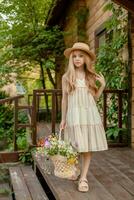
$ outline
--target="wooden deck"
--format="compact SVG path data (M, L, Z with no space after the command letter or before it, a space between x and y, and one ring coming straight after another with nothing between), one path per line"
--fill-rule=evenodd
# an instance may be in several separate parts
M88 176L89 185L90 189L88 193L82 193L77 191L77 185L78 181L71 181L55 177L53 174L48 174L47 170L48 168L48 164L43 157L34 157L35 170L38 172L37 175L40 173L40 177L41 175L43 180L44 179L48 186L47 186L46 190L50 189L49 193L52 192L53 196L48 199L54 200L52 199L61 200L76 200L74 199L81 200L134 200L134 151L127 147L121 148L111 148L107 151L95 152L93 154L89 171ZM49 171L51 172L52 168Z

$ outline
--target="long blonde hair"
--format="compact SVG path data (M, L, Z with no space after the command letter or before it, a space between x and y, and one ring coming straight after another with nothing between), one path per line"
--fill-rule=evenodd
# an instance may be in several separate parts
M94 96L97 90L96 84L95 83L95 79L96 73L92 62L89 56L83 51L82 52L84 56L85 65L84 63L85 78L86 84L88 88L88 89L92 94ZM75 87L76 80L76 76L75 67L73 63L73 52L71 52L69 59L68 67L66 73L64 75L66 83L66 90L68 94L73 92L75 90L76 86Z

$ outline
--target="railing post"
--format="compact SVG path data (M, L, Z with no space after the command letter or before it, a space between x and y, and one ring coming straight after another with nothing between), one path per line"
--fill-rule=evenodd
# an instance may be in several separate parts
M30 107L30 97L33 95L29 94L28 97L28 104ZM32 114L32 109L30 109L28 111L31 118Z
M36 102L37 106L36 104L37 108L36 107L37 114L37 120L39 123L39 114L40 116L39 112L40 100L40 95L39 94L36 96L37 100Z
M122 128L122 93L123 92L119 91L118 96L118 128ZM122 142L122 135L120 130L119 133L119 142Z
M51 113L52 121L52 133L55 133L55 129L56 115L56 101L55 103L56 97L55 99L56 95L55 97L55 92L53 89L52 94L52 109Z
M103 122L104 128L106 131L107 123L107 94L104 90L103 97Z
M37 91L33 90L33 106L32 119L31 117L32 121L33 130L32 135L32 139L33 145L36 145L37 129L37 114L36 110L37 112L36 98L36 92Z
M28 100L27 98L28 101L28 105L30 105L30 95L28 95Z
M18 126L18 98L14 99L14 132L13 139L14 151L17 151L17 148L16 137Z

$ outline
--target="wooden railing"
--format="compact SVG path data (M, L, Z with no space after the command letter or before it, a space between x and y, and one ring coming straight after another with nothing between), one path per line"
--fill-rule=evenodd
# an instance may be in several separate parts
M36 143L37 127L37 114L40 109L40 102L41 96L44 96L44 94L48 95L52 97L51 102L51 118L52 132L55 132L56 116L57 112L61 112L60 107L61 109L61 105L58 110L56 100L57 96L60 96L60 99L62 95L62 91L60 90L55 89L53 90L35 90L33 91L33 95L29 95L28 100L29 104L30 102L30 98L33 97L33 101L32 99L33 105L33 124L34 128L33 139L34 144ZM105 130L107 127L107 112L108 104L107 99L108 101L108 95L111 94L116 94L118 97L118 111L117 109L118 115L118 125L117 123L118 128L122 128L122 117L123 95L127 95L128 91L126 90L104 90L103 95L103 123ZM119 142L122 142L122 135L120 135L119 140ZM61 100L60 101L61 103Z
M118 128L122 128L122 118L123 102L123 95L128 95L128 90L118 90L112 89L108 90L109 89L103 91L103 124L106 131L107 125L107 111L108 105L107 101L109 93L110 94L116 94L118 97L118 111L117 109L118 117L118 125L117 123ZM119 143L122 143L122 134L119 134Z
M37 131L37 114L39 110L40 102L40 97L46 95L48 95L52 97L51 100L51 120L52 132L55 132L56 116L57 107L56 104L57 101L56 100L58 95L60 95L61 97L62 91L59 89L54 89L50 90L52 89L47 90L41 89L39 90L34 90L33 93L32 97L33 97L32 101L33 111L32 119L33 129L33 144L36 145ZM30 104L30 101L28 97L28 101ZM28 96L31 97L31 95Z
M32 141L33 145L36 145L37 133L37 115L40 108L40 98L45 94L51 97L51 109L50 107L51 115L51 126L52 132L55 132L56 117L57 113L61 112L61 104L59 107L57 101L57 97L60 98L60 105L61 103L62 92L61 89L57 89L49 90L39 89L41 90L35 90L33 91L33 95L29 95L28 98L29 105L25 106L22 105L21 107L19 104L19 99L24 97L21 95L14 97L3 99L0 100L0 104L10 103L10 102L14 103L14 133L13 137L14 151L18 150L17 149L16 140L16 135L18 128L25 127L30 127L32 130ZM108 102L107 104L108 95L112 93L113 94L117 94L118 96L118 127L121 128L122 128L122 110L123 102L122 104L123 95L127 95L128 91L126 90L104 90L103 95L103 122L105 130L107 127L107 114ZM19 124L18 121L18 113L19 109L27 109L29 110L30 118L30 123L28 124ZM120 142L122 142L122 139L120 135L119 143ZM32 97L32 99L30 102L30 98ZM58 110L57 108L58 105Z
M13 139L13 143L14 151L16 151L17 150L16 137L17 132L19 128L33 127L32 126L32 124L31 123L27 124L20 124L18 121L18 111L21 109L28 109L32 110L32 106L20 106L19 104L19 100L23 98L25 96L23 95L18 95L18 96L2 99L0 99L0 104L7 104L5 103L11 104L11 102L14 106L13 105L14 109L14 130Z

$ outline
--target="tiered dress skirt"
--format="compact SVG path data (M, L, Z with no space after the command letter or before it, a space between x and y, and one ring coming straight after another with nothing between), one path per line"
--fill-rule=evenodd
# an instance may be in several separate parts
M89 92L85 83L85 79L76 79L76 87L75 91L71 94L68 95L68 106L66 120L66 127L64 131L64 139L70 143L71 143L74 148L79 152L104 151L103 150L108 150L108 145L107 143L105 131L102 123L101 118L96 105L94 98L90 92Z

